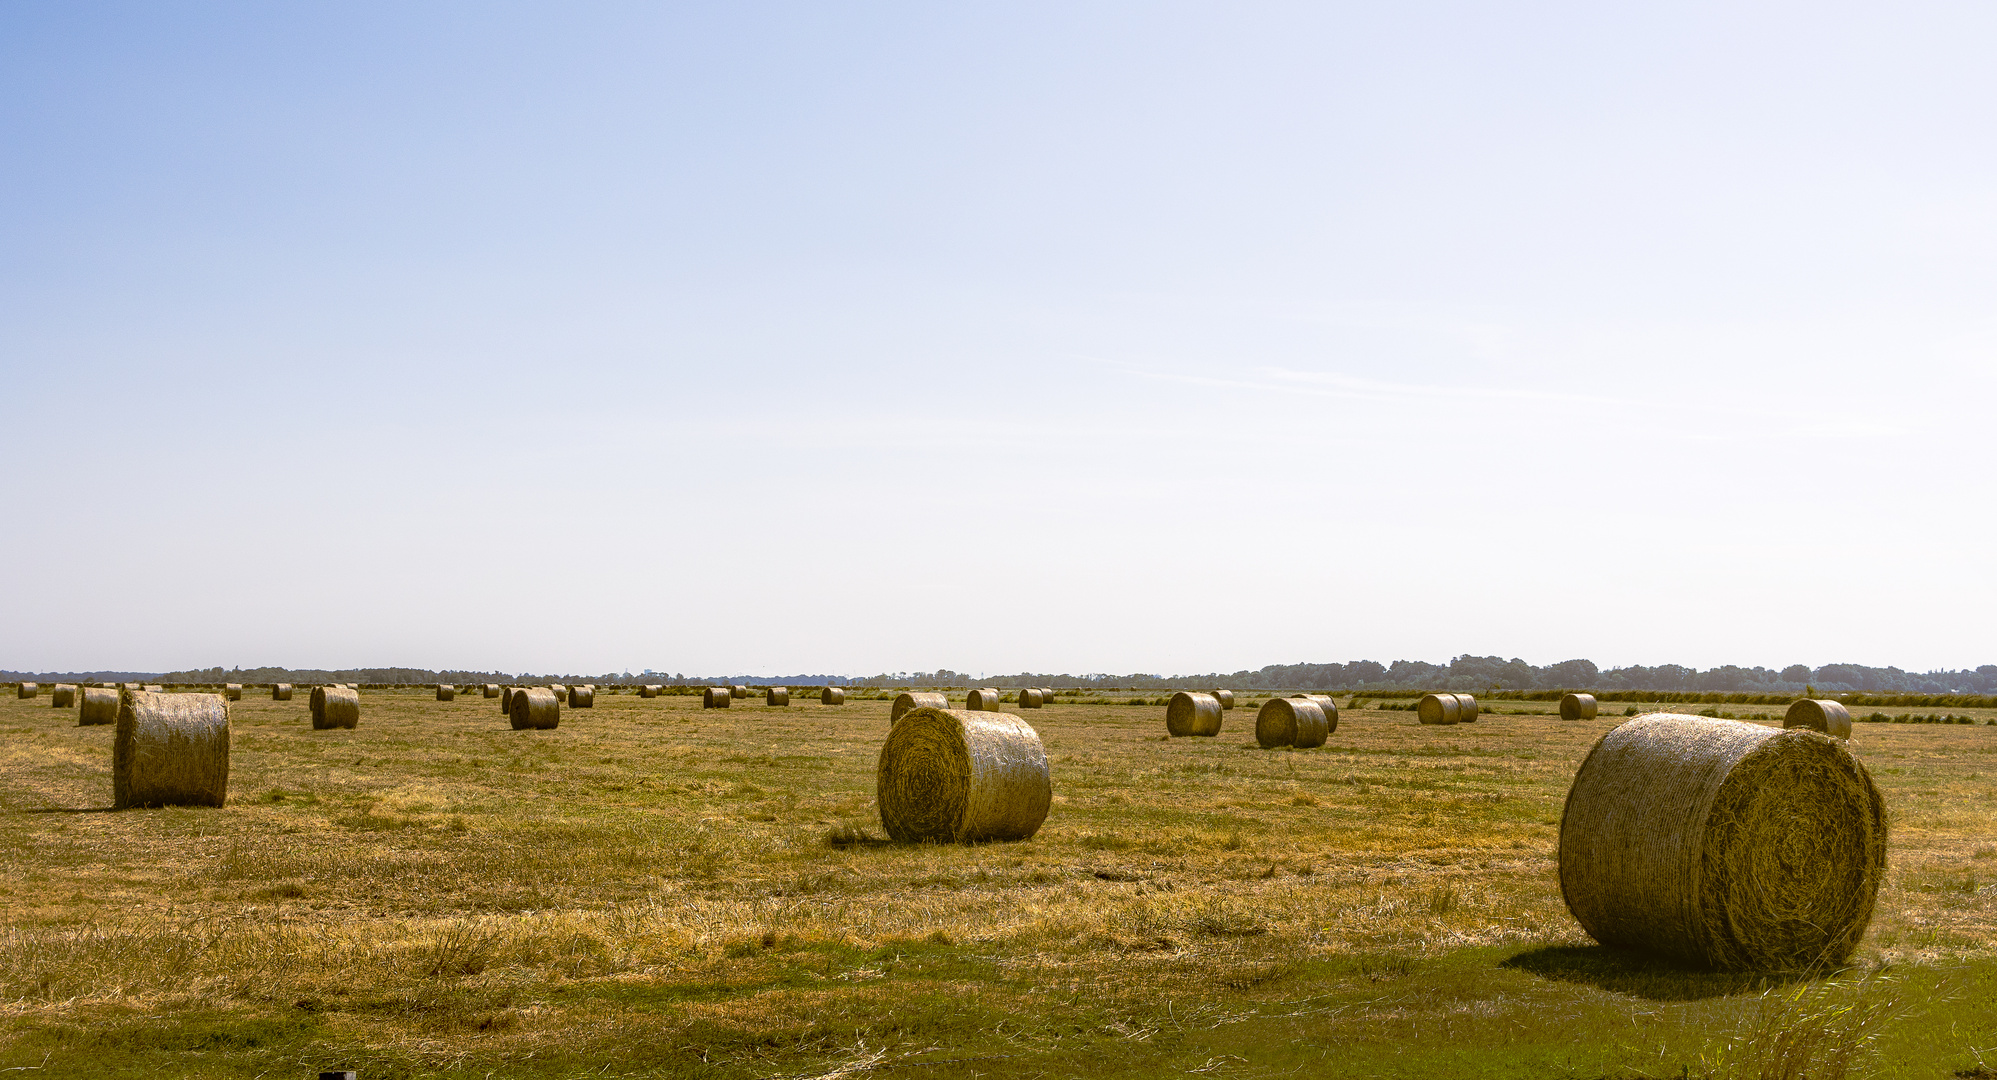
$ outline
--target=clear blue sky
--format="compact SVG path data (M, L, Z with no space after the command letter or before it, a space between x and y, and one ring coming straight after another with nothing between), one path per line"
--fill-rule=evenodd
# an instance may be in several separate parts
M1496 653L1544 662L1973 665L1995 661L1991 415L1997 382L1997 10L1984 5L1055 4L10 4L0 7L0 452L9 489L0 667L166 669L209 664L755 672L1228 670L1267 663Z

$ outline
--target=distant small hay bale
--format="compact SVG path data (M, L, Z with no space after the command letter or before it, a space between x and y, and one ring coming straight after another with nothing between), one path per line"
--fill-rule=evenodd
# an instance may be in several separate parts
M141 684L136 682L127 682L119 685L117 688L125 691L140 692L144 689Z
M1784 729L1805 728L1822 732L1841 739L1849 739L1852 731L1852 719L1848 710L1841 702L1825 699L1802 699L1791 704L1784 717Z
M1172 695L1166 708L1166 724L1169 736L1216 736L1221 730L1224 708L1218 698L1211 694L1180 691Z
M736 684L730 687L730 694L732 699L747 699L752 696L750 689L745 685Z
M359 716L359 692L344 686L334 685L314 688L311 693L309 705L313 730L352 729L357 727Z
M23 700L37 698L39 691L39 684L35 682L23 682L18 685L17 698Z
M971 711L1000 711L1002 693L996 688L980 688L969 691L966 708Z
M117 720L120 690L91 687L83 691L78 724L84 726L114 724Z
M51 695L51 704L53 708L66 708L75 706L78 691L78 687L71 684L59 684L54 685Z
M502 697L502 687L498 684L483 684L482 689L482 696L486 699L493 699Z
M1307 698L1278 698L1270 698L1259 710L1256 722L1257 743L1264 749L1291 746L1299 748L1313 748L1323 745L1330 732L1330 722L1317 701Z
M1051 806L1051 777L1045 752L1037 732L1020 718L1005 714L921 707L902 714L883 745L877 767L877 798L882 824L892 839L903 843L930 840L961 842L1027 839L1043 824Z
M567 700L569 688L563 684L550 684L547 688L555 697L558 707Z
M928 708L947 710L949 706L947 695L933 692L904 692L894 699L891 706L891 724L897 722L910 711L920 708Z
M1029 688L1018 691L1017 704L1020 709L1038 709L1043 707L1044 699L1042 691L1036 688Z
M225 699L232 702L241 700L242 696L243 688L242 684L234 683L230 683L224 685L224 695Z
M1232 710L1235 706L1235 695L1231 690L1217 689L1209 692L1221 705L1223 710Z
M787 687L768 687L765 692L765 704L768 706L787 707L789 703L789 692Z
M705 687L703 691L702 707L706 709L721 708L728 708L735 696L730 687Z
M293 699L293 685L286 683L277 683L272 685L272 701L289 701Z
M1298 696L1316 703L1325 716L1327 736L1337 730L1339 718L1339 709L1335 700L1330 695L1312 694L1303 694Z
M516 730L541 730L557 728L560 718L560 703L551 689L535 687L518 689L513 696L509 715L512 728Z
M114 806L119 809L165 805L224 806L229 768L230 728L228 704L220 694L125 692L118 701L113 759Z
M436 685L435 697L437 701L442 702L454 701L456 694L456 687L452 684L440 684Z
M1429 694L1421 698L1417 708L1418 718L1421 724L1453 725L1459 722L1460 716L1461 704L1455 694Z
M511 716L511 701L519 688L509 685L501 688L501 707L502 715Z
M1054 704L1056 691L1050 687L1038 688L1042 698L1042 707Z
M639 697L644 698L655 698L659 696L662 688L659 684L648 684L639 687Z
M822 705L838 706L845 704L845 693L843 688L827 686L821 689L820 701Z
M1559 838L1559 875L1565 903L1582 928L1602 944L1653 952L1698 967L1723 970L1792 970L1842 964L1858 943L1871 916L1887 858L1887 823L1880 792L1846 743L1817 732L1673 714L1648 714L1619 725L1601 738L1578 769L1566 801Z
M160 684L149 684L141 687L141 692L152 693L165 693L166 691L164 686Z
M1598 715L1599 706L1596 698L1592 694L1568 693L1563 696L1559 703L1559 715L1564 720L1582 720L1595 719Z
M1458 723L1475 723L1480 713L1480 707L1475 697L1469 694L1458 693L1454 696L1458 699L1459 704Z
M570 687L568 698L569 707L577 709L593 709L595 687L591 685Z

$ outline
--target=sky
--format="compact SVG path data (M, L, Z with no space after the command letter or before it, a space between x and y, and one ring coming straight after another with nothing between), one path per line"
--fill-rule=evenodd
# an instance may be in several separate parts
M1034 4L7 4L0 10L0 464L9 483L0 667L23 670L402 665L444 669L868 674L895 671L1189 673L1288 663L1502 654L1536 663L1971 666L1995 662L1991 408L1997 392L1997 10L1987 5L1100 3Z

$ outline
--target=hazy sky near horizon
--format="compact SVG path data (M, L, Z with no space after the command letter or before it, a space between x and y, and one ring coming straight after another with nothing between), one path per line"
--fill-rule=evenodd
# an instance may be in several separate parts
M10 4L0 9L0 452L11 486L0 668L165 670L214 664L731 673L1206 671L1293 662L1486 654L1618 664L1894 664L1915 670L1995 663L1991 417L1997 370L1997 10L1981 4L1062 4Z

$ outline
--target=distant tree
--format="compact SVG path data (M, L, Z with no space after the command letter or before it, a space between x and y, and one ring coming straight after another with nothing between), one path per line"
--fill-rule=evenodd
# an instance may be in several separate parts
M1595 662L1584 659L1575 659L1548 665L1539 671L1538 684L1545 688L1586 688L1596 686L1600 672Z
M1780 674L1783 681L1788 682L1808 682L1812 676L1812 669L1805 665L1793 664L1783 669Z

